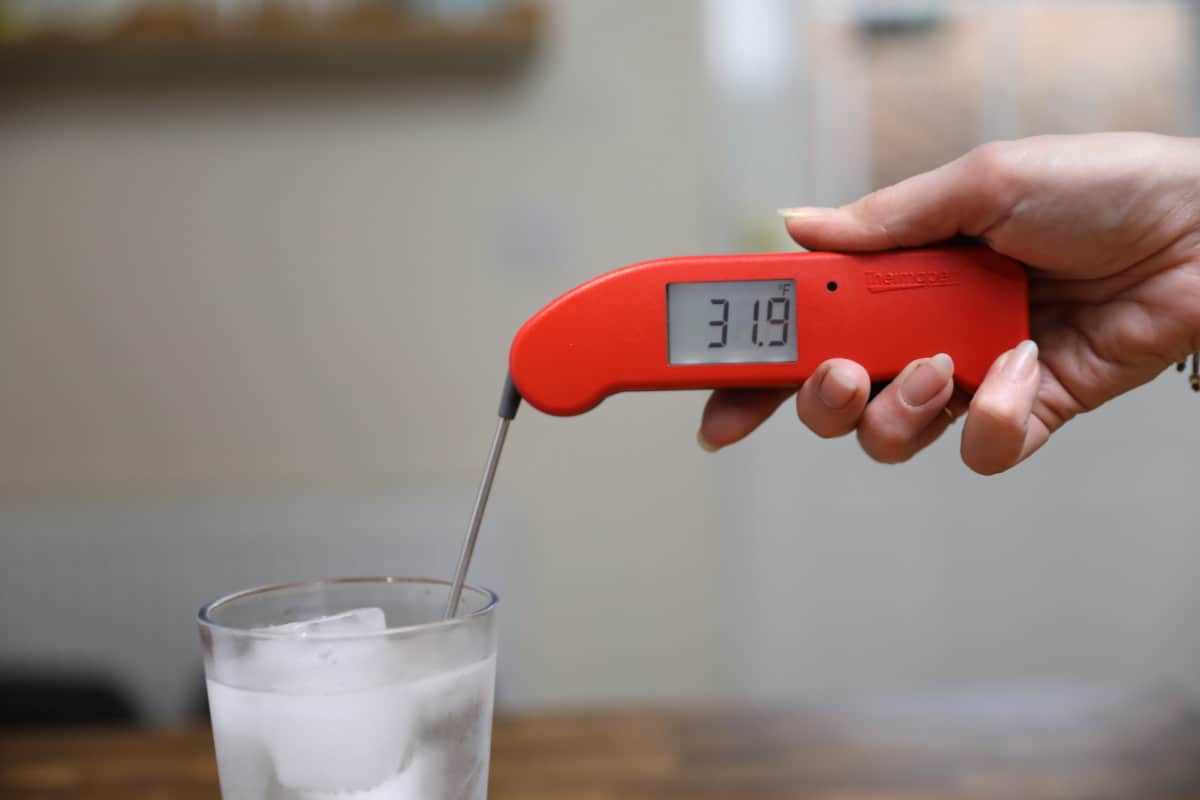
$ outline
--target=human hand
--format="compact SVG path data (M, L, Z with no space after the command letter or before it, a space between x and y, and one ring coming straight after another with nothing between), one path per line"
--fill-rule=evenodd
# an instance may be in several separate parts
M784 211L788 231L801 246L820 250L865 251L921 246L960 236L974 237L1029 266L1032 340L999 357L973 398L954 390L952 360L942 353L915 361L869 403L870 379L862 366L844 359L828 360L797 390L718 390L708 399L698 436L705 449L717 449L746 437L794 393L799 419L826 439L854 431L867 454L884 463L904 462L938 438L963 414L962 461L982 475L1006 471L1032 454L1070 419L1146 382L1200 347L1200 142L1139 133L1049 136L985 145L944 166L876 192L840 209L801 208Z

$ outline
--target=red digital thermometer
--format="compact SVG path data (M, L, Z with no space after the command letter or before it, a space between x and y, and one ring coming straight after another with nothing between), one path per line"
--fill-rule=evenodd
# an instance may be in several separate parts
M954 357L956 384L969 391L977 388L996 358L1028 337L1028 293L1025 273L1019 263L983 247L946 246L865 254L799 253L668 258L631 265L595 278L553 301L519 328L510 348L509 377L500 403L499 419L450 592L445 616L454 617L508 428L522 399L546 413L563 416L584 413L616 392L729 387L799 386L827 358L844 357L862 364L875 382L894 378L911 360L944 352Z
M1020 264L983 246L945 246L864 254L810 252L668 258L634 264L597 277L558 298L527 321L516 334L510 350L510 376L519 396L544 413L572 416L589 410L611 394L626 391L799 385L830 357L844 357L862 364L874 382L894 378L911 360L945 351L955 359L955 383L974 391L997 356L1029 337L1027 280Z

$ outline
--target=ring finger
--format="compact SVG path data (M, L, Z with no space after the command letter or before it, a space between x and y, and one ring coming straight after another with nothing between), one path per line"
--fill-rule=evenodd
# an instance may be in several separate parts
M962 411L950 402L954 394L953 375L954 367L952 359L947 354L939 354L930 358L920 359L909 364L894 381L867 405L858 427L858 439L865 452L876 460L885 463L905 462L938 438Z

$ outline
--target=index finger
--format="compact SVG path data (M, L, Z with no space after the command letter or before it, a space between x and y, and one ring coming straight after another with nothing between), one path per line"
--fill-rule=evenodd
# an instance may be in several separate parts
M737 442L746 437L770 417L783 401L796 392L795 388L776 389L718 389L713 392L706 404L697 437L699 444L706 450L713 451Z

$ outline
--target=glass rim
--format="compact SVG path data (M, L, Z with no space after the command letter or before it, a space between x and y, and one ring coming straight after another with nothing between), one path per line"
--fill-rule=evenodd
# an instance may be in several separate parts
M321 633L296 636L289 633L239 627L218 622L210 614L222 606L250 597L281 590L347 584L420 584L452 587L452 582L443 579L388 576L361 576L295 581L263 585L230 593L202 606L197 613L197 621L201 626L240 637L279 641L291 639L322 640L346 640L421 633L458 626L492 613L501 600L494 591L483 587L464 584L463 591L477 592L486 598L485 606L468 614L418 624L389 627L365 633Z

